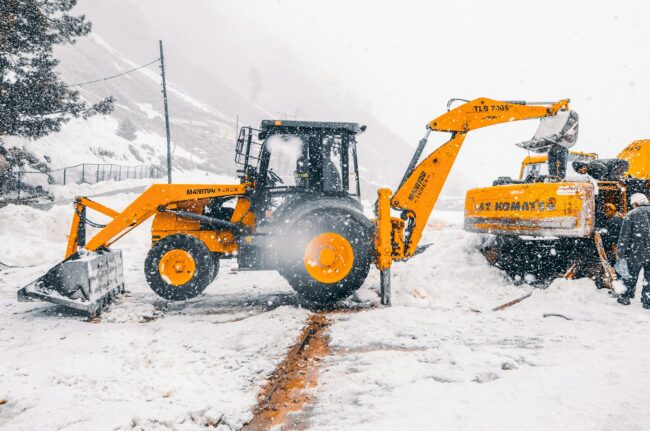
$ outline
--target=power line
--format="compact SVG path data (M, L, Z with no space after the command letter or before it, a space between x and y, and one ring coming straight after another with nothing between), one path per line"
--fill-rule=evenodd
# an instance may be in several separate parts
M107 77L86 82L79 83L67 85L64 87L82 86L94 83L100 82L117 78L128 74L146 67L160 61L160 58L158 58L146 64L137 67L119 74Z

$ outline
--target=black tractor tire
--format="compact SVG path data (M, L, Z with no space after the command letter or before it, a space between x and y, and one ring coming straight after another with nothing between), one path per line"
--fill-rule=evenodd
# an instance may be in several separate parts
M351 295L364 283L369 271L373 252L371 231L350 214L342 211L327 211L316 215L310 215L298 221L288 237L287 245L282 253L280 273L289 283L294 290L306 299L322 305L330 305ZM349 242L353 252L353 260L352 267L344 278L338 281L330 283L319 281L309 274L304 261L305 251L309 242L314 238L322 233L334 233L343 237Z
M157 242L150 250L145 261L145 274L147 282L153 291L163 298L174 301L180 301L193 298L202 293L211 282L217 272L212 254L203 242L197 238L190 235L177 234L168 236ZM181 250L187 252L194 261L195 269L192 278L184 284L175 285L164 279L159 270L161 260L165 254L174 250Z

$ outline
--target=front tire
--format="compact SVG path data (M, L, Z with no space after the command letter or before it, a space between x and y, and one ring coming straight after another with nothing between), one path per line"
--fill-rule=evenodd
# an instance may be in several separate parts
M324 214L312 215L299 221L292 231L286 255L280 272L296 292L307 299L326 306L349 296L363 284L369 272L372 255L371 232L350 214L341 212L325 212Z
M186 300L195 297L204 291L213 279L216 272L213 256L204 243L197 238L189 235L176 234L168 236L157 242L148 253L145 263L145 274L147 282L153 291L165 299L176 301Z

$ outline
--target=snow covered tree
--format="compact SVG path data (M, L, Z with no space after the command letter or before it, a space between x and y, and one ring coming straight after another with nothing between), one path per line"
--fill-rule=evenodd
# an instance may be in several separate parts
M57 131L73 117L88 118L93 115L111 113L113 99L109 97L91 105L81 99L78 92L66 86L55 70L58 61L53 55L53 47L60 44L73 44L78 37L86 36L91 30L91 25L83 16L72 16L67 13L76 5L76 0L1 0L0 5L0 146L3 136L15 136L32 139L38 138ZM28 165L34 169L46 172L48 167L24 149L11 151L7 155L10 167Z
M58 62L53 55L53 47L58 44L74 43L77 37L88 35L91 30L91 24L82 16L72 16L67 14L76 4L76 0L3 0L0 4L0 136L7 135L37 138L54 131L59 131L62 125L72 117L81 117L86 118L99 113L106 114L112 110L112 97L90 106L79 97L79 92L66 86L55 70Z
M48 182L52 182L47 164L37 159L34 155L22 148L10 148L7 150L0 146L0 158L5 160L4 164L0 163L0 196L0 207L8 203L12 200L18 203L23 203L32 201L36 201L40 198L52 200L52 196L40 186L36 186L25 183L22 179L21 175L14 172L15 168L21 169L28 165L34 171L41 172L48 175Z
M134 141L137 137L136 133L138 129L136 127L131 120L125 119L119 122L118 128L116 132L117 136L119 136L129 141Z

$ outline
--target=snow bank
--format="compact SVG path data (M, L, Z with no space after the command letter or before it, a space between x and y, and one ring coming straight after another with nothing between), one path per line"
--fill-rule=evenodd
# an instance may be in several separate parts
M442 309L454 309L460 302L468 308L478 308L489 305L497 298L506 298L514 292L526 292L532 288L526 285L518 288L511 285L501 271L489 265L477 248L482 240L479 236L462 230L463 213L452 211L434 211L427 225L421 244L431 244L427 250L405 262L394 263L391 270L392 276L392 292L394 305ZM372 270L364 287L375 288L379 285L379 274ZM465 288L459 290L459 284Z
M100 322L88 324L83 316L48 303L16 303L16 289L30 282L63 257L69 227L73 212L71 202L62 202L47 210L11 205L0 209L0 261L14 265L38 265L32 268L3 268L0 274L0 395L8 402L0 408L0 429L27 430L38 428L81 430L94 429L191 430L219 424L221 430L238 429L250 418L257 393L304 325L308 312L295 305L295 297L284 280L275 273L235 273L231 271L234 262L223 262L218 277L202 295L191 301L168 303L151 291L144 278L143 263L150 245L150 224L144 223L115 244L123 251L126 286L129 292L104 312ZM97 200L119 211L138 196L140 192L126 191L109 192L110 183L92 186L85 185L62 192L59 197L65 200L79 192L104 194ZM178 175L178 182L233 183L234 179L187 172ZM106 219L91 212L93 220L101 222Z
M64 255L72 217L72 206L55 206L49 211L41 210L25 206L9 205L0 209L0 239L0 261L11 266L19 266L46 264L53 264L62 259Z
M603 429L634 430L647 428L646 405L650 395L650 371L645 365L650 359L650 314L637 303L623 308L605 291L598 291L591 280L557 280L546 290L512 286L493 268L489 267L475 248L476 236L463 232L458 225L450 224L439 230L429 229L426 239L434 244L428 251L407 262L393 266L393 306L359 313L334 315L330 332L332 353L322 370L318 388L312 391L316 400L305 417L311 430L435 429L442 430L494 430ZM492 312L493 308L532 292L532 296L502 311Z

